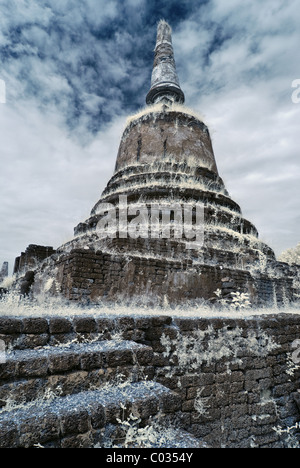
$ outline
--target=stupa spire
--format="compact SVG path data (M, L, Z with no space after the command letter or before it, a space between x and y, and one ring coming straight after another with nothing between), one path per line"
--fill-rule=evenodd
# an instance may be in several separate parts
M157 34L157 38L155 50L155 56L152 74L151 87L146 98L146 102L149 106L163 100L169 100L181 103L184 103L185 98L180 86L176 68L172 43L172 29L166 21L162 20L158 23Z

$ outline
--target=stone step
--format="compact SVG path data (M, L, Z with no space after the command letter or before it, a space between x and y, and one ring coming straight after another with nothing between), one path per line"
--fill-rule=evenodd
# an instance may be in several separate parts
M47 347L34 350L16 350L6 354L6 362L0 365L0 407L4 408L39 399L47 398L54 395L59 395L63 396L100 387L110 381L115 381L123 376L128 380L135 381L151 377L153 353L152 348L129 341L103 341L92 343L74 343L67 346Z
M121 421L130 420L130 413L140 419L142 427L149 423L152 417L160 412L164 414L173 413L180 410L181 400L177 394L157 383L151 382L139 382L115 386L108 385L100 390L87 391L72 395L56 398L49 402L37 401L12 411L1 411L0 416L0 448L16 448L21 447L28 448L36 446L59 448L89 448L97 446L102 447L109 445L106 428L110 425L115 426ZM120 437L125 437L121 430Z
M120 426L112 425L108 425L105 429L103 437L103 446L98 444L93 448L115 448L119 449L126 448L133 448L137 449L150 448L209 448L207 444L185 431L171 426L165 427L155 423L151 423L145 428L134 428L129 436L121 438L120 435ZM109 447L106 446L109 441Z
M0 317L0 338L5 344L7 349L33 349L40 346L56 346L60 344L65 344L76 341L82 342L88 339L94 339L98 341L113 339L113 334L126 329L122 323L122 317L119 321L107 318L95 318L90 316L60 317L62 316L39 317ZM124 339L132 339L132 337L124 337Z

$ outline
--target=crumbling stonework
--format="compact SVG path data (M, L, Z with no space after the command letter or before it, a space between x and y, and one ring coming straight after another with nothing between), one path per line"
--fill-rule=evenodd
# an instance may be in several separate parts
M56 448L105 446L108 438L120 434L116 418L127 418L132 411L147 426L154 417L166 429L177 428L167 443L169 448L176 446L175 435L181 437L181 447L250 448L282 448L299 447L299 386L300 366L295 358L300 354L294 345L300 334L299 315L284 314L248 319L212 318L177 318L170 316L137 316L107 317L82 315L73 318L55 316L41 317L0 318L0 338L13 353L7 353L6 363L0 365L0 447L31 447L37 444ZM125 415L122 405L128 409ZM123 445L126 436L123 432Z
M161 303L166 300L170 303L179 303L183 300L194 300L200 297L212 302L216 298L215 293L218 288L222 293L222 298L230 297L230 294L238 291L248 293L252 305L273 304L284 304L297 299L296 292L293 288L293 275L274 278L261 274L255 278L247 271L206 264L194 265L192 259L168 258L169 249L173 246L168 242L161 242L160 247L162 255L155 258L146 258L140 255L130 256L121 254L122 244L126 252L128 245L128 240L119 241L114 239L111 244L114 249L114 253L95 252L87 249L75 249L56 260L56 277L62 293L67 298L72 301L79 301L86 304L96 303L101 298L112 302L123 299L138 297L143 293L144 300L150 304ZM132 250L145 247L145 242L139 240L131 240ZM120 248L120 254L116 252L115 245Z
M12 272L16 275L21 275L25 273L29 270L33 270L44 260L55 253L55 250L51 247L40 246L31 244L27 247L26 251L21 253L21 255L15 259L14 271Z
M4 262L0 272L0 286L3 282L8 276L9 269L9 265L8 262ZM0 287L0 300L7 292L7 289L3 287Z
M245 294L252 306L287 304L300 298L300 266L278 262L271 248L260 240L255 226L243 217L240 207L230 196L218 172L208 129L202 120L183 107L184 98L176 72L169 27L162 21L159 26L153 77L147 100L149 107L141 114L131 118L122 137L114 173L88 219L76 226L73 239L56 250L47 247L31 246L17 259L14 272L18 276L21 295L33 297L52 295L87 306L96 303L113 304L134 301L149 305L169 304L168 314L162 307L162 316L146 315L117 316L113 306L108 317L100 309L78 308L75 317L61 315L14 317L0 316L0 341L5 347L0 366L0 448L42 447L48 448L135 447L152 442L155 447L272 448L300 447L299 427L300 327L299 315L278 314L243 318L221 318L222 311L218 317L202 318L188 318L172 315L172 306L202 299L212 302L222 301L229 306L234 294ZM203 236L200 243L193 243L187 235L164 237L160 231L153 234L151 215L143 218L145 236L105 235L98 229L112 206L118 225L125 196L127 205L125 214L129 223L135 220L135 213L157 206L160 220L169 206L202 206ZM173 209L169 219L173 234L178 213ZM197 221L197 209L191 216L193 222Z
M8 275L9 270L9 266L8 262L4 262L0 271L0 285L1 283Z

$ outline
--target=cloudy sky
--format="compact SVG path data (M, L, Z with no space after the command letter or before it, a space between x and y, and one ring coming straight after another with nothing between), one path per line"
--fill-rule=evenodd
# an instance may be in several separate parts
M172 25L175 55L180 82L186 97L186 104L204 116L211 132L219 171L233 199L240 204L245 217L254 222L260 233L260 237L278 253L300 242L300 183L299 143L300 105L292 101L292 82L300 77L300 0L0 0L0 79L6 84L6 103L0 103L1 146L0 161L0 264L7 260L12 265L15 257L31 243L57 247L72 237L74 226L86 219L113 172L119 142L127 115L142 109L150 84L157 23L162 17Z

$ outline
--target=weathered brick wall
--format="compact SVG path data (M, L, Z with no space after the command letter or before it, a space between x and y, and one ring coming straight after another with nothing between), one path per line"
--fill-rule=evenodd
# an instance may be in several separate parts
M212 446L235 447L250 447L283 446L286 442L286 433L279 437L273 427L285 429L299 422L299 410L293 398L299 387L299 369L292 360L293 344L300 332L299 317L280 318L270 317L264 319L242 320L190 320L180 319L173 322L178 328L171 327L167 330L162 331L163 340L156 344L165 358L165 368L157 369L157 376L160 382L174 390L177 388L184 401L182 408L186 426L195 435L204 439ZM172 368L168 372L167 359Z
M4 262L1 269L0 270L0 284L8 275L8 270L9 266L8 262Z
M177 392L182 398L181 410L167 416L174 422L174 417L181 426L214 447L288 447L300 441L299 430L290 428L299 424L300 416L295 397L299 388L300 366L294 358L299 356L294 342L300 339L300 315L274 315L256 317L251 319L209 318L174 318L167 316L116 317L83 317L69 318L63 317L35 318L0 318L0 338L8 345L19 349L70 342L75 339L110 339L116 332L124 339L148 345L154 350L153 360L145 370L147 376Z
M238 270L233 270L207 265L193 266L192 260L170 260L140 257L127 257L123 255L111 254L100 252L96 253L81 249L76 249L68 255L62 256L56 264L59 270L58 276L59 282L62 286L62 293L70 300L86 302L96 302L102 298L114 301L118 298L129 298L141 295L155 301L165 299L176 302L184 300L200 298L209 299L214 297L214 292L219 288L228 293L228 288L226 284L231 283L231 291L253 291L253 280L249 272ZM230 281L221 281L229 277Z
M38 266L40 262L54 254L55 250L51 247L42 246L30 244L27 248L25 252L22 252L20 256L15 259L14 271L13 272L14 274L19 275L26 273L26 271L34 269Z

